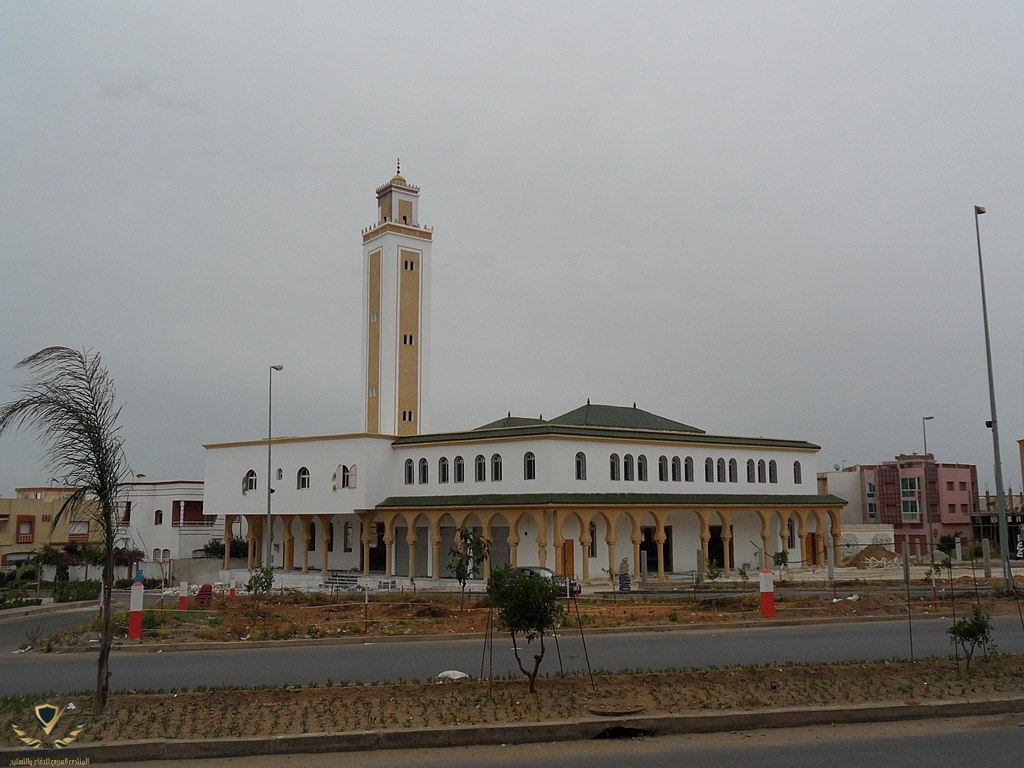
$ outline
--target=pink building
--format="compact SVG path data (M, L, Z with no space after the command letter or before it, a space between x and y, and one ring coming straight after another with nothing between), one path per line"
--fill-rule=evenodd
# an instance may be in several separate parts
M972 516L978 516L978 485L975 465L938 463L930 452L926 457L919 454L898 455L894 460L875 465L855 465L836 473L828 473L830 491L835 481L856 473L858 489L834 489L837 494L852 500L842 519L847 523L884 524L893 526L895 546L898 552L904 541L908 542L912 554L927 553L929 541L928 520L932 528L931 541L937 548L944 537L961 537L966 543L972 539Z

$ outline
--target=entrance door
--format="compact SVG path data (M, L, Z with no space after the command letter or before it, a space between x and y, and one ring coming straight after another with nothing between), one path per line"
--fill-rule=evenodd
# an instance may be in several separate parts
M372 572L384 572L386 568L386 546L384 542L384 523L373 523L372 542L369 549L369 570Z
M558 571L563 575L567 577L571 577L575 575L575 567L574 563L575 551L575 540L568 539L563 542L562 549L560 554Z
M642 527L643 539L641 543L641 552L647 552L647 565L649 573L657 574L659 570L659 563L664 557L664 570L667 574L672 571L672 526L664 526L666 540L663 548L659 547L654 538L656 528L652 526Z

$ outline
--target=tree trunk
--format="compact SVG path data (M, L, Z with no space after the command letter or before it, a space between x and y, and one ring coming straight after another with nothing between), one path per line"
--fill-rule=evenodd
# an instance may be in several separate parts
M109 661L113 638L113 627L111 605L111 598L114 570L113 536L111 531L112 515L105 509L106 528L110 533L106 547L103 572L101 582L102 627L97 672L97 681L94 702L94 711L98 713L104 710L109 698Z

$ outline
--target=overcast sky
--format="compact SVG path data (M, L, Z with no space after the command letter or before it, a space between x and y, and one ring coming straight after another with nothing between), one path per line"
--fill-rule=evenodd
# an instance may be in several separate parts
M117 383L130 466L151 480L202 479L204 443L265 437L268 364L287 366L274 380L274 434L335 434L360 430L361 229L376 220L374 190L396 171L421 188L420 222L434 227L431 428L436 431L476 427L505 415L554 417L586 402L637 406L714 433L805 439L820 445L819 468L879 461L922 449L922 416L929 415L928 446L940 461L977 463L982 490L995 484L973 204L988 207L981 222L1005 481L1017 490L1021 482L1016 440L1024 436L1024 3L1008 2L419 2L7 2L0 7L0 308L0 400L12 400L28 377L14 365L44 345L98 350ZM38 443L24 434L0 437L0 494L50 481Z

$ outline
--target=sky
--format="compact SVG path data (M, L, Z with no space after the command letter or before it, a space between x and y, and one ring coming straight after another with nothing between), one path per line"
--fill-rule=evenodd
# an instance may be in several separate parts
M98 352L115 381L130 469L152 480L202 479L205 444L266 436L269 364L284 364L273 385L274 435L342 434L360 430L361 230L376 221L375 189L396 172L420 188L420 222L433 228L430 430L462 430L512 415L552 418L587 402L633 405L716 434L804 439L821 446L817 468L877 462L923 449L922 417L928 415L927 447L941 461L977 464L982 491L995 485L974 204L988 208L980 222L1004 481L1017 490L1022 482L1016 441L1024 436L1024 87L1024 5L1019 2L805 1L628 2L61 2L6 0L0 8L0 401L13 400L29 375L15 364L44 346L61 345ZM51 482L42 447L29 432L0 436L0 495Z

